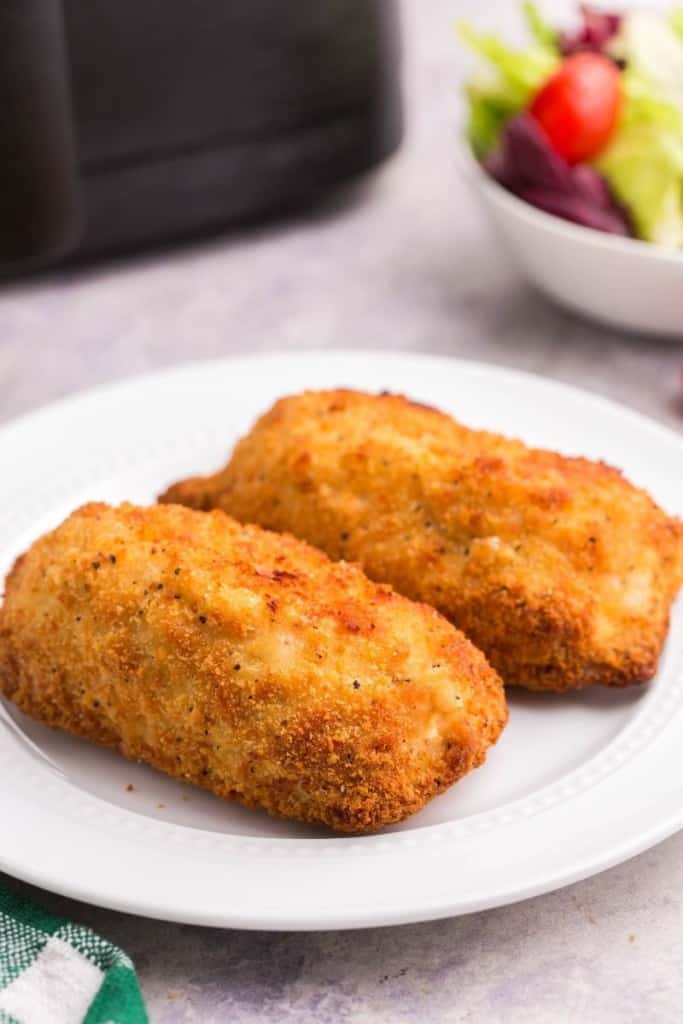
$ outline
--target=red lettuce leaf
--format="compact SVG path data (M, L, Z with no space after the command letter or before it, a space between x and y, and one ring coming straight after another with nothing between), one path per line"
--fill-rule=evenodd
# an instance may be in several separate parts
M483 166L494 179L510 192L541 210L577 224L613 234L627 236L633 234L627 213L615 199L605 179L591 167L585 164L571 166L552 149L542 129L530 115L522 114L510 120L505 127L499 148L483 162Z
M585 51L604 53L607 45L620 29L622 19L619 14L609 13L593 8L589 5L581 4L580 9L583 23L576 31L561 33L559 39L560 52L565 56Z

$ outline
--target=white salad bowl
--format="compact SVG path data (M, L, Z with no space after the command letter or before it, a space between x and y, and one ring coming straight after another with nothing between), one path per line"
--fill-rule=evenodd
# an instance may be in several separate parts
M628 238L623 238L573 224L539 210L508 192L486 173L463 142L459 162L515 263L534 285L547 296L575 312L628 331L654 333L683 341L683 252Z

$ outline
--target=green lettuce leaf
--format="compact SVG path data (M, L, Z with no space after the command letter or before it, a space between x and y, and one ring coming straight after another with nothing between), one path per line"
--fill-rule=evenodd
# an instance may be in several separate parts
M493 34L479 33L468 24L460 24L459 35L470 48L486 59L488 66L475 74L465 86L469 106L468 139L477 157L485 156L497 143L504 125L509 118L526 109L535 93L553 72L560 61L558 55L548 46L536 44L530 49L521 51L509 47Z
M559 34L543 16L538 6L531 0L524 0L522 10L526 24L530 34L538 44L545 47L559 54Z
M678 7L671 11L669 16L670 24L676 34L683 39L683 7Z
M683 144L672 135L663 139L657 125L633 124L624 128L596 163L597 168L606 178L616 196L629 211L637 234L642 239L673 247L683 247Z
M625 15L617 43L619 54L625 59L627 67L622 77L624 92L624 107L620 124L611 142L595 162L595 166L606 178L616 196L629 211L637 234L645 240L673 247L683 247L683 42L664 19L652 12L638 11Z

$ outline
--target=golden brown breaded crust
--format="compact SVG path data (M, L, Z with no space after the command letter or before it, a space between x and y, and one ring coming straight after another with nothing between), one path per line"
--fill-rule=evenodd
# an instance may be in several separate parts
M605 464L534 449L492 433L470 430L444 414L399 396L340 391L310 392L280 400L238 444L226 468L214 476L179 482L161 498L200 508L221 508L240 520L291 532L322 548L331 557L358 561L371 578L385 581L405 595L432 604L469 636L508 682L539 690L563 691L593 683L616 686L645 681L654 674L668 627L669 611L683 577L683 523L667 516L650 498Z
M367 579L356 566L334 562L299 540L237 523L220 512L206 514L168 505L148 509L90 504L81 508L19 558L7 580L5 602L0 614L0 691L32 717L94 741L228 798L282 815L347 831L370 831L407 817L483 760L505 723L507 714L501 681L478 650L432 608L414 603Z

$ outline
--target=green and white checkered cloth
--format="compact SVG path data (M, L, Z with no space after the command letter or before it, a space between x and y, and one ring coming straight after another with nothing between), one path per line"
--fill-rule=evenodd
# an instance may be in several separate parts
M0 1024L149 1024L132 962L123 952L88 929L55 916L9 891L0 883Z

